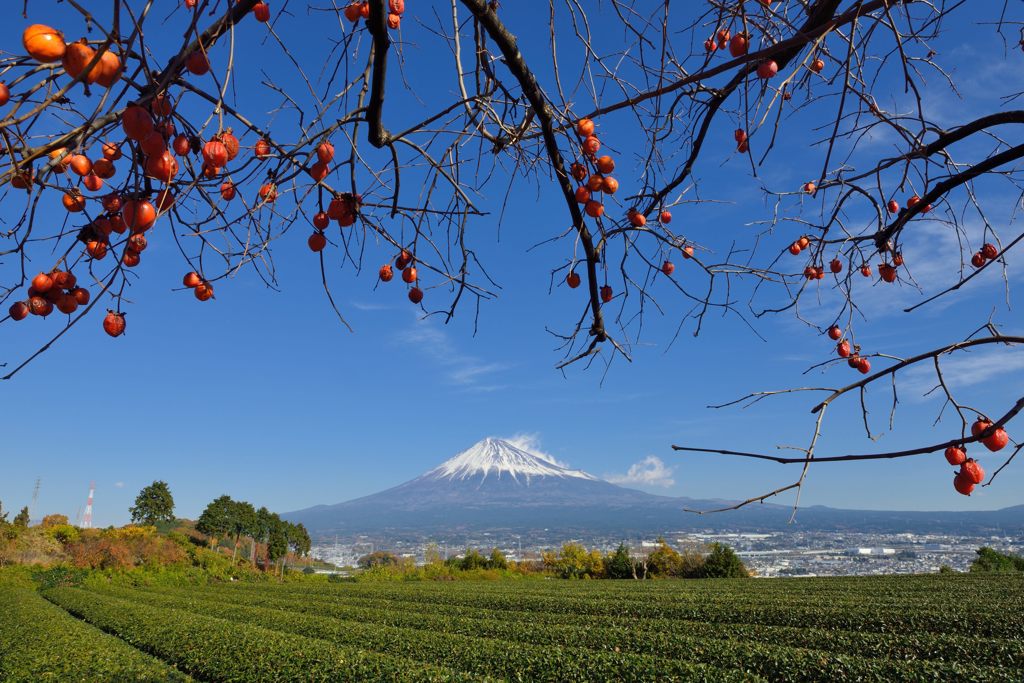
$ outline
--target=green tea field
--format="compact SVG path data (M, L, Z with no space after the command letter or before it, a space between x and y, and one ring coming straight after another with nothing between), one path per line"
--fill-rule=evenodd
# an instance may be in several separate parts
M442 681L465 680L530 681L1024 681L1024 581L1015 576L930 576L769 580L650 581L555 581L312 583L126 587L89 580L86 587L28 588L0 583L0 681L75 680L336 681Z

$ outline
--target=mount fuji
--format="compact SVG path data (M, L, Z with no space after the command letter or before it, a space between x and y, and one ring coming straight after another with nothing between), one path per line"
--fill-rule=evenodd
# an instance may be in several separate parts
M615 485L498 438L486 438L418 477L390 489L335 505L320 505L282 515L290 521L303 523L314 538L363 535L389 539L464 537L467 532L507 532L523 534L539 530L568 537L602 533L638 535L700 529L753 531L789 528L790 506L762 504L720 514L700 515L685 511L719 508L730 501L665 497ZM901 512L848 510L814 506L799 510L797 530L923 531L967 532L981 529L1024 530L1024 506L986 512Z

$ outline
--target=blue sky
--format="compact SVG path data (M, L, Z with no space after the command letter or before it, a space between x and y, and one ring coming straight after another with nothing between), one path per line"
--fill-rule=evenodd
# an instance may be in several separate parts
M668 348L687 304L655 282L664 315L649 311L631 361L557 372L557 341L544 328L566 331L580 313L582 290L550 289L550 272L572 252L567 242L528 250L567 223L558 190L543 180L517 186L502 213L505 185L491 183L480 195L491 215L475 220L469 234L501 292L497 300L483 304L476 336L471 304L447 326L410 305L398 280L378 287L374 273L391 251L371 251L362 274L340 268L337 246L327 249L333 291L355 334L339 326L321 289L318 262L305 246L306 225L290 230L274 247L280 293L269 289L249 271L217 284L216 300L202 305L178 287L185 265L172 241L152 238L127 308L128 333L115 341L103 334L98 318L85 320L0 390L6 419L0 497L6 510L28 504L36 477L43 478L37 512L75 515L96 480L95 523L124 523L137 489L155 479L168 480L182 516L196 516L210 499L224 493L281 511L340 501L386 488L419 474L486 436L518 436L576 468L665 495L740 499L789 483L798 471L778 465L671 451L671 443L771 452L777 445L806 444L813 425L811 396L787 396L746 409L709 410L705 407L760 390L806 385L842 386L855 378L846 366L800 375L810 366L827 359L833 345L791 314L757 320L760 341L737 316L710 317L698 338L689 324ZM794 189L819 171L815 110L790 114L783 123L785 145L753 179L748 160L733 153L730 120L716 124L720 149L707 150L697 174L703 196L721 203L677 208L674 222L688 237L721 254L734 239L748 239L771 210L759 188ZM952 491L950 469L939 454L902 461L813 467L802 502L847 507L917 509L990 509L1023 503L1024 469L1012 466L968 500ZM920 296L908 287L861 286L857 301L869 317L854 328L864 348L905 356L958 339L993 316L1007 333L1024 334L1019 313L1008 308L1003 280L993 270L957 295L907 316L900 309ZM949 126L1004 105L998 97L1024 89L1019 50L1007 53L968 8L934 47L962 85L961 99L935 78L928 81L925 107ZM825 425L819 454L892 450L951 438L960 428L950 417L933 427L940 403L922 396L933 384L928 373L914 369L901 384L895 430L889 430L886 390L872 390L869 404L875 443L864 436L858 404L838 404ZM966 403L999 415L1021 394L1024 353L981 351L949 361L946 372ZM928 294L956 281L956 239L937 221L921 220L903 248L909 267ZM409 2L403 30L405 79L418 84L448 73L450 56L417 36L436 21L426 2ZM55 316L0 326L0 362L18 363L64 323ZM637 142L634 120L622 116L599 122L605 143L622 155L617 175L625 186L637 169L628 152ZM266 28L250 21L239 29L239 49L272 78L288 78L273 44L259 47ZM998 182L976 188L1005 241L1019 233L1012 215L1014 195ZM521 34L526 58L543 60L546 48L536 14L505 2L504 19ZM385 117L395 131L433 110L402 91L396 69ZM262 73L239 70L233 98L262 124L275 118L259 95ZM317 18L296 13L275 25L300 57L322 55L305 35ZM800 307L804 318L825 326L838 310L836 295L824 286ZM31 21L73 22L64 7L33 2ZM877 94L882 107L907 110L901 90L883 80ZM821 213L820 199L787 204L788 216ZM767 239L779 250L800 234L785 225ZM18 50L20 23L2 28L3 45ZM696 272L680 264L676 277L702 287ZM445 94L455 86L448 76L433 86ZM991 472L1001 460L987 454L981 461ZM1011 254L1010 284L1022 283ZM164 58L169 47L157 38L152 48ZM179 11L166 20L171 27L185 24ZM980 233L980 220L966 217L969 230ZM872 140L884 156L891 140Z

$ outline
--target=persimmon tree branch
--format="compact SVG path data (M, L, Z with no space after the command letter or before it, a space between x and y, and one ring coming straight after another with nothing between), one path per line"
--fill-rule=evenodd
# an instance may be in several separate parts
M594 349L596 344L605 341L607 337L598 289L599 285L597 266L599 256L594 246L593 238L575 199L567 168L556 139L553 116L545 95L519 49L516 38L506 29L489 3L482 0L461 0L479 22L491 39L497 44L505 59L506 66L517 80L540 126L551 167L563 196L586 257L587 277L592 318L590 334L594 339L588 350L576 358L581 359Z
M14 45L0 56L0 72L10 101L0 106L0 190L6 217L0 229L0 301L10 308L0 324L40 325L29 350L2 345L24 361L6 363L9 378L97 310L120 318L146 301L139 283L149 258L180 258L185 286L168 286L204 301L243 276L284 293L275 256L282 241L298 240L327 299L323 311L347 324L334 289L340 276L369 277L381 297L399 291L420 313L450 321L468 308L475 331L502 288L480 249L481 240L500 237L506 211L533 191L539 206L552 195L562 208L530 223L530 259L544 259L552 297L566 297L576 309L546 328L557 341L558 369L604 367L651 344L652 319L663 318L673 353L688 334L715 333L712 312L738 320L753 338L767 338L760 326L769 316L790 315L814 335L829 333L835 356L813 359L807 371L829 371L845 362L864 376L837 388L827 382L751 394L730 404L749 406L777 396L816 392L809 440L784 462L802 463L799 479L738 506L794 493L798 504L812 463L903 456L903 451L817 455L826 408L844 401L860 411L866 438L878 438L868 414L868 392L876 387L891 395L888 424L894 429L905 368L934 369L934 395L959 418L962 445L972 411L942 368L949 356L982 349L991 354L1021 343L990 325L938 350L900 353L861 344L871 324L865 298L915 297L898 303L912 330L916 308L966 290L1010 296L1013 260L1024 234L1010 225L1024 185L1018 92L982 93L984 110L958 127L944 122L924 94L943 88L958 97L964 68L951 69L942 38L956 23L984 26L1017 47L1024 18L1009 4L1000 11L956 0L813 0L779 3L710 0L688 3L548 3L546 12L492 0L449 0L439 5L388 0L331 4L209 0L163 12L147 0L122 0L106 5L69 0L62 4L90 35L65 46L81 57L66 64ZM941 278L921 269L937 239L956 263ZM159 230L136 229L127 203L152 207ZM291 29L316 38L299 54L288 49ZM942 434L909 451L931 452L952 435Z
M791 457L755 452L681 445L672 445L673 451L723 455L788 464L802 464L804 468L798 481L790 485L715 511L729 511L792 490L801 491L809 464L899 459L938 452L953 447L963 449L966 444L984 441L1006 425L1024 409L1024 396L1018 399L1005 413L991 421L991 425L975 434L967 434L967 421L963 418L960 434L948 440L914 448L870 453L859 453L825 456L817 454L814 446L820 433L822 417L826 408L837 399L854 390L862 392L867 385L887 377L894 377L898 372L924 361L933 360L939 383L951 401L952 395L942 375L939 363L941 358L955 352L992 344L1009 345L1024 344L1024 337L996 334L991 336L971 338L901 360L887 368L840 389L807 388L799 391L830 391L826 398L811 408L811 412L819 415L814 427L811 444L803 457ZM766 397L790 393L790 391L760 392L716 407L724 407L741 402L756 401ZM979 418L988 418L983 414L979 413Z

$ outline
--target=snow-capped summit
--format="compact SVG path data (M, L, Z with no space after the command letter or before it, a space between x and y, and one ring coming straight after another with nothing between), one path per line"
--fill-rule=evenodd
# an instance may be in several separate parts
M520 483L529 484L531 479L539 477L575 478L589 480L597 480L593 476L580 470L568 469L542 456L522 449L504 440L490 437L482 440L423 475L424 479L448 480L453 481L475 478L486 479L490 477L499 479L510 478Z

